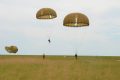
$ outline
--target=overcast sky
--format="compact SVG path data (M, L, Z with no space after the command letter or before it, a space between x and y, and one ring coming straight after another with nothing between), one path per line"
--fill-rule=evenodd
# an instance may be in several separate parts
M0 54L9 54L5 51L4 47L6 46L15 45L19 48L18 54L33 55L40 55L44 53L46 54L53 55L73 55L77 51L78 55L82 55L107 56L105 55L110 56L114 55L115 56L119 55L120 56L120 8L120 0L0 0ZM77 28L72 28L64 27L63 24L63 20L66 15L74 12L79 12L85 14L89 19L90 23L89 27ZM55 10L57 14L57 18L50 20L40 20L36 19L36 13L39 9L44 8L45 8L47 7L51 8ZM50 45L47 40L50 36L51 40Z

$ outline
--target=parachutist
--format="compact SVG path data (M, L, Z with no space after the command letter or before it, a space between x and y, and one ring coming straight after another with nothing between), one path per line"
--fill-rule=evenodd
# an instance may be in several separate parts
M75 59L77 60L77 52L75 55Z
M48 40L49 43L51 43L50 37Z

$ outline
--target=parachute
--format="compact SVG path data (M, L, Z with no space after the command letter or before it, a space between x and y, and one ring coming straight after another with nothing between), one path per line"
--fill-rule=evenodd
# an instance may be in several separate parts
M50 8L41 8L43 9L39 9L36 14L36 19L43 19L48 20L49 19L53 19L57 17L56 11ZM51 43L50 37L48 40L49 43Z
M67 15L66 15L63 22L63 25L67 27L78 27L89 26L89 20L87 16L81 13L71 13Z
M57 17L57 15L55 11L53 9L49 8L43 8L39 10L36 14L36 18L39 19L52 19Z
M68 27L76 27L74 28L79 27L84 27L89 26L89 20L87 16L81 13L71 13L67 15L66 15L63 21L63 26ZM77 53L75 53L75 57L77 60Z
M10 47L6 46L5 49L8 53L17 53L18 49L16 46L8 46Z

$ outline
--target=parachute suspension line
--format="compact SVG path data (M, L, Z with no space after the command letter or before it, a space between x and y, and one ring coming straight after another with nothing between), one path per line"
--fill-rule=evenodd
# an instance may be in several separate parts
M83 30L81 27L82 32L81 30L81 35L82 33L80 40L81 38L81 43L80 41L81 47L83 49L79 49L83 51L85 50L85 43L87 35L87 32L85 28Z
M80 52L78 51L83 49L80 49L79 48L79 44L81 48L83 40L82 28L80 27L81 28L76 30L77 34L76 32L76 37L77 43L75 45L75 54L78 54Z
M51 39L52 31L49 29L47 33L48 41L50 43L51 43Z
M76 31L74 31L76 36L72 37L74 38L72 46L73 46L73 53L74 55L78 54L78 48L77 44L78 46L78 41L77 41L79 37L79 29L75 28L77 29L73 29ZM76 19L76 21L77 21L77 20ZM74 42L74 40L75 40L75 41ZM77 43L76 44L76 42L77 42Z
M78 54L78 51L76 47L75 50L75 54Z
M52 43L51 38L51 33L52 33L50 29L49 29L47 33L47 42L48 40L47 45L47 53L49 53L51 48L51 41Z
M82 49L82 45L83 41L82 43L83 39L82 28L80 28L80 46ZM79 39L78 38L78 40L79 40ZM80 50L81 52L81 49Z

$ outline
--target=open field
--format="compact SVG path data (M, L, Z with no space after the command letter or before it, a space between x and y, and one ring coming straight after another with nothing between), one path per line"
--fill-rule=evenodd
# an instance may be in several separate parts
M75 60L74 57L70 56L69 57L57 56L47 56L43 61L42 56L19 56L15 55L17 56L0 56L0 80L119 80L120 78L120 57L96 57L82 56L78 57L78 60Z

